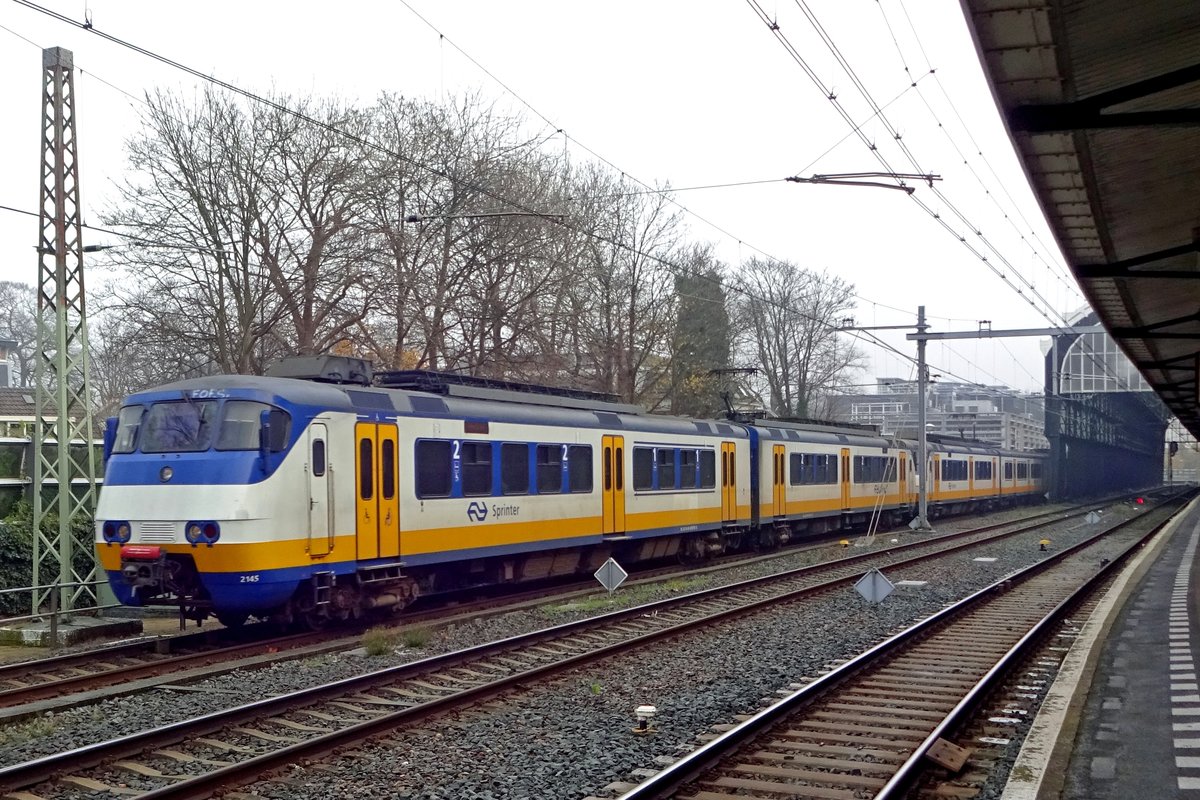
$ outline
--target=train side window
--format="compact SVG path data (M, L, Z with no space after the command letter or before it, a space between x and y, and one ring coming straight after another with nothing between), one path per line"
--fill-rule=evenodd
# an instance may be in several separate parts
M677 451L673 448L657 448L658 484L658 489L677 489L675 462Z
M324 440L320 439L313 440L312 451L312 476L317 477L324 476L326 471L326 445Z
M604 491L611 491L613 487L612 462L612 447L604 447Z
M381 442L380 468L381 480L381 491L383 499L392 499L396 493L396 463L395 442L389 439Z
M964 460L951 460L947 459L940 462L941 476L942 480L949 481L961 481L967 479L967 462Z
M623 477L624 473L623 458L623 447L616 447L616 487L617 491L624 491L624 482Z
M1023 461L1017 464L1017 476L1018 480L1026 480L1028 476L1028 463Z
M653 488L653 474L654 452L651 448L635 447L633 454L633 489L638 490L647 490Z
M1032 462L1030 465L1030 477L1033 479L1040 479L1042 476L1042 464L1039 462Z
M1012 481L1013 477L1013 466L1012 462L1006 462L1004 465L1004 480Z
M135 451L137 443L137 434L140 427L145 408L139 405L123 407L119 412L116 436L112 453L131 453Z
M359 473L360 485L359 490L361 499L368 500L373 497L374 483L374 471L373 467L374 449L372 438L360 438L359 467Z
M573 493L591 493L593 488L593 471L592 448L588 446L568 446L567 453L568 481L568 490ZM608 468L606 463L606 474Z
M692 489L696 488L697 482L697 451L692 449L681 449L679 452L679 484L681 489Z
M705 489L711 489L715 487L716 478L715 457L715 451L711 450L701 450L699 456L699 487Z
M506 495L525 494L529 493L529 449L527 444L505 443L501 445L501 492Z
M483 441L461 441L462 484L462 494L468 496L492 495L492 449L491 442Z
M450 496L452 487L452 443L446 440L419 440L416 444L416 484L417 496L421 498Z
M560 445L550 445L538 444L535 453L536 489L538 494L552 494L561 493L563 488L563 452L566 446Z
M803 454L795 453L789 454L789 484L794 486L802 484Z

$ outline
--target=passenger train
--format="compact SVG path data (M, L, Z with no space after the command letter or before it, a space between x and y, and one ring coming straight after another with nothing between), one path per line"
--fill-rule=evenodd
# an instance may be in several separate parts
M740 548L776 546L796 537L912 517L918 499L915 444L861 428L762 420L701 420L650 414L596 395L423 372L371 374L369 361L330 356L284 361L266 377L230 375L180 381L132 395L106 427L106 471L96 519L96 553L119 600L128 605L177 605L186 616L237 625L251 616L318 625L380 608L401 609L421 594L593 572L611 556L623 564L670 557L696 560ZM928 502L931 516L1041 498L1044 456L958 441L930 445Z

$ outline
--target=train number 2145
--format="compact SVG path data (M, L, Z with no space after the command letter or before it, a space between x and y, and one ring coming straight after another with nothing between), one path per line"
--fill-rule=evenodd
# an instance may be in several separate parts
M249 574L245 575L240 575L240 583L244 584L249 583L255 583L259 582L260 578L260 574Z

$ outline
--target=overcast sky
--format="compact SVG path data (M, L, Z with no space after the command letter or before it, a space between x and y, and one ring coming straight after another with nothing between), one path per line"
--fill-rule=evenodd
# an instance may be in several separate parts
M1083 305L1012 151L980 69L958 0L759 0L758 4L817 77L897 172L918 171L898 146L804 14L807 7L878 105L923 172L941 174L940 197L922 183L911 198L901 191L784 183L786 175L878 171L881 165L749 3L739 0L504 0L410 0L402 2L169 3L134 0L46 0L45 7L82 22L86 10L99 30L252 91L334 94L368 103L382 91L430 98L472 91L528 116L530 130L579 161L598 155L640 181L683 188L754 181L775 183L677 192L687 211L691 239L713 241L729 265L761 253L837 274L856 286L858 325L911 325L918 305L925 304L934 330L974 330L984 318L996 329L1049 326L1030 298L1057 323ZM195 78L10 0L0 2L0 206L37 210L42 47L62 46L74 51L84 221L96 225L125 169L123 140L138 129L142 94L156 86L196 96ZM977 382L1040 390L1043 372L1037 338L930 344L932 368ZM37 220L0 209L0 280L35 281ZM910 363L876 345L864 344L872 365L861 377L916 375ZM901 331L878 334L903 352L916 353ZM114 237L85 233L85 243L105 243Z

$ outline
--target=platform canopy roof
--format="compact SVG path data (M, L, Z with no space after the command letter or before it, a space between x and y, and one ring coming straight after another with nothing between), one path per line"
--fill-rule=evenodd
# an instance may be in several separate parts
M1200 404L1197 397L1200 363L1200 0L961 0L994 96L1031 184L1071 268L1103 324L1187 429L1200 437Z

